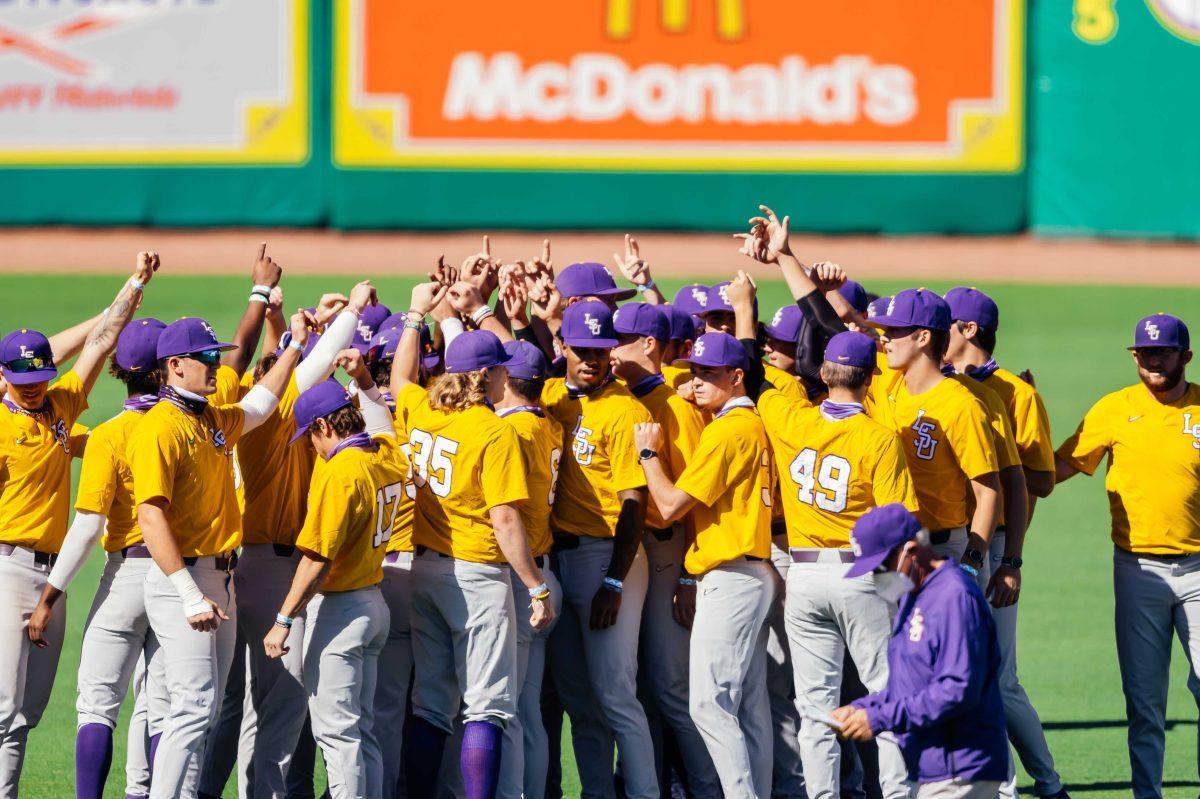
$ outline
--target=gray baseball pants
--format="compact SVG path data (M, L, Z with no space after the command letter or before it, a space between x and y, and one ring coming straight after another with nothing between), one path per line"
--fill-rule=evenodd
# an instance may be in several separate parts
M767 623L779 579L769 562L751 562L739 559L713 568L699 578L696 616L690 641L691 662L689 692L691 715L710 752L726 799L760 799L771 795L772 773L772 722L767 687Z
M209 731L215 725L224 693L225 683L234 654L237 618L236 597L232 573L215 568L214 559L206 556L187 568L200 591L221 606L229 617L213 632L200 632L192 629L183 613L181 601L173 585L156 565L150 565L144 587L146 606L152 631L159 641L169 704L155 758L150 795L154 799L193 798L197 793L200 768Z
M514 571L509 569L515 611L517 712L505 729L497 798L510 799L540 799L544 796L549 756L549 744L541 713L541 691L546 659L546 644L554 625L545 630L534 630L530 623L530 602L528 590ZM549 556L538 558L545 580L551 592L551 600L557 616L561 613L563 602L562 589L552 571L548 568Z
M389 799L403 796L402 771L403 733L409 688L412 677L413 658L410 619L411 585L413 556L411 552L392 552L386 556L383 569L384 575L380 588L390 613L389 630L383 649L380 654L374 704L374 721L375 735L380 747L383 765L382 784L382 798Z
M313 734L321 750L327 771L329 792L333 799L359 799L381 796L383 768L380 748L373 726L373 715L379 656L386 642L389 626L389 610L377 585L350 591L317 594L309 604L303 642L304 656L303 673Z
M415 678L412 693L413 713L450 735L461 710L462 722L487 721L505 727L516 711L516 667L515 614L508 565L459 561L427 550L413 558L411 596L411 630Z
M1178 557L1160 557L1134 554L1114 547L1114 590L1117 651L1129 725L1128 733L1133 795L1137 799L1161 798L1165 737L1165 725L1172 639L1178 635L1189 662L1188 688L1200 704L1200 554Z
M690 715L688 695L690 631L674 619L674 597L686 547L685 532L681 524L667 530L645 532L644 543L648 566L648 587L642 618L640 638L640 656L643 680L647 685L664 722L673 730L683 759L689 792L697 799L721 799L720 783L707 748Z
M818 559L814 562L792 563L788 575L786 606L787 631L792 653L797 701L818 711L829 712L840 706L844 649L848 648L864 685L872 692L881 691L887 684L887 650L891 627L891 610L875 592L871 576L848 580L843 578L850 564L842 562L840 549L802 549L797 551ZM801 722L800 745L809 799L836 799L841 795L840 774L841 748L833 729L806 717ZM878 739L880 782L884 799L902 799L908 796L907 769L897 744L886 734Z
M77 727L99 722L114 730L132 678L135 689L135 707L128 732L127 769L128 795L146 795L149 791L147 699L145 693L146 664L161 656L159 645L150 627L145 605L144 584L152 561L150 557L127 557L118 551L106 554L106 563L85 625L78 674Z
M801 719L797 709L792 657L785 620L785 604L786 586L791 562L786 534L778 534L772 538L771 560L779 579L768 620L767 655L767 687L772 716L773 746L773 789L770 795L782 799L800 799L806 796L805 779L802 763L800 740Z
M305 719L305 692L303 680L303 642L305 638L305 613L296 617L289 638L290 651L278 660L267 657L263 642L291 587L300 552L279 550L269 544L243 545L235 581L238 604L238 620L247 650L246 692L238 745L239 795L256 798L286 799L287 791L287 774Z
M49 561L39 564L33 550L17 546L9 555L0 555L0 799L16 799L24 759L28 734L39 722L49 700L64 638L66 622L66 601L57 603L45 634L49 647L42 649L32 646L26 631L27 622L36 607L50 571Z
M916 799L994 799L998 794L1001 784L997 781L968 781L956 779L949 779L933 782L920 784L917 788L915 795Z
M1029 775L1034 779L1034 791L1037 796L1050 796L1061 790L1063 786L1048 746L1039 716L1020 681L1017 672L1017 641L1018 603L1002 608L991 607L996 627L1001 656L999 679L1009 740ZM1003 559L1006 536L1002 530L997 530L990 543L990 573L994 573ZM1017 796L1015 769L1010 757L1009 778L1001 787L1001 797L1013 799Z
M557 552L558 578L563 587L565 603L562 616L550 640L552 670L562 703L570 717L574 751L584 799L606 799L613 796L612 739L617 743L627 799L656 799L660 795L654 761L654 749L645 712L637 696L637 670L639 634L648 583L648 568L645 554L641 546L625 578L616 624L604 629L590 630L591 602L604 581L611 559L614 540L580 535L577 547Z

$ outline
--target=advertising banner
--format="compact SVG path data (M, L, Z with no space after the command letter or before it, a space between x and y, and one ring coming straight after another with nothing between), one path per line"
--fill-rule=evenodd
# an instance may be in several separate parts
M730 171L1014 173L1023 163L1024 7L1022 0L907 0L859 0L853 3L813 3L796 0L459 0L342 0L334 8L334 162L341 167L726 172Z
M70 2L7 0L0 3L0 165L298 164L309 158L309 1L303 0L99 0Z

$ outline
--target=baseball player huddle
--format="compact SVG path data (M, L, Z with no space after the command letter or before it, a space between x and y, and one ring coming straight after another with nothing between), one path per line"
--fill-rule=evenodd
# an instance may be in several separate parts
M788 223L765 207L740 237L744 257L777 267L795 300L762 322L750 273L713 286L687 285L668 303L631 237L615 260L626 289L598 262L553 269L548 241L537 259L503 263L485 246L454 269L443 260L394 315L367 281L285 316L278 264L260 247L245 312L228 343L205 320L134 318L160 258L140 252L135 272L102 315L52 337L24 328L0 340L0 636L0 797L16 797L27 737L47 705L64 637L67 587L99 544L107 561L84 628L77 697L76 797L103 796L119 711L132 685L135 707L128 732L126 797L219 796L235 764L242 797L311 797L314 749L321 750L331 797L553 797L561 794L558 742L565 712L584 797L1015 797L1013 747L1042 797L1066 797L1038 717L1016 674L1016 634L1024 537L1037 500L1078 471L1091 474L1106 457L1113 526L1118 653L1127 702L1135 796L1161 796L1166 688L1173 629L1197 658L1189 625L1200 622L1200 390L1183 379L1191 347L1183 321L1161 314L1140 321L1132 348L1141 382L1101 399L1056 454L1037 388L995 362L1000 309L983 291L910 289L875 300L835 264L802 265L789 248ZM115 416L89 431L76 423L104 366L128 391ZM70 528L70 465L83 460Z

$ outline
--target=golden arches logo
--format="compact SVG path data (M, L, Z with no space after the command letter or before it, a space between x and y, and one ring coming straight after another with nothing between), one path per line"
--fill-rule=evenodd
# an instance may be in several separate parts
M716 17L716 35L722 39L735 40L743 38L746 34L745 0L707 0L715 5ZM632 32L636 0L606 0L605 32L611 39L628 39ZM692 0L659 0L661 7L661 24L664 30L670 33L682 33L686 31L691 15Z

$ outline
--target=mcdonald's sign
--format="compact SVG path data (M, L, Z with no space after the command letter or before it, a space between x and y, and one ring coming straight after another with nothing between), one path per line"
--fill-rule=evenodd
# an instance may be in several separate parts
M342 167L732 171L1014 172L1022 168L1024 0L906 0L858 0L853 3L817 3L807 0L472 0L348 0L335 4L334 159Z

